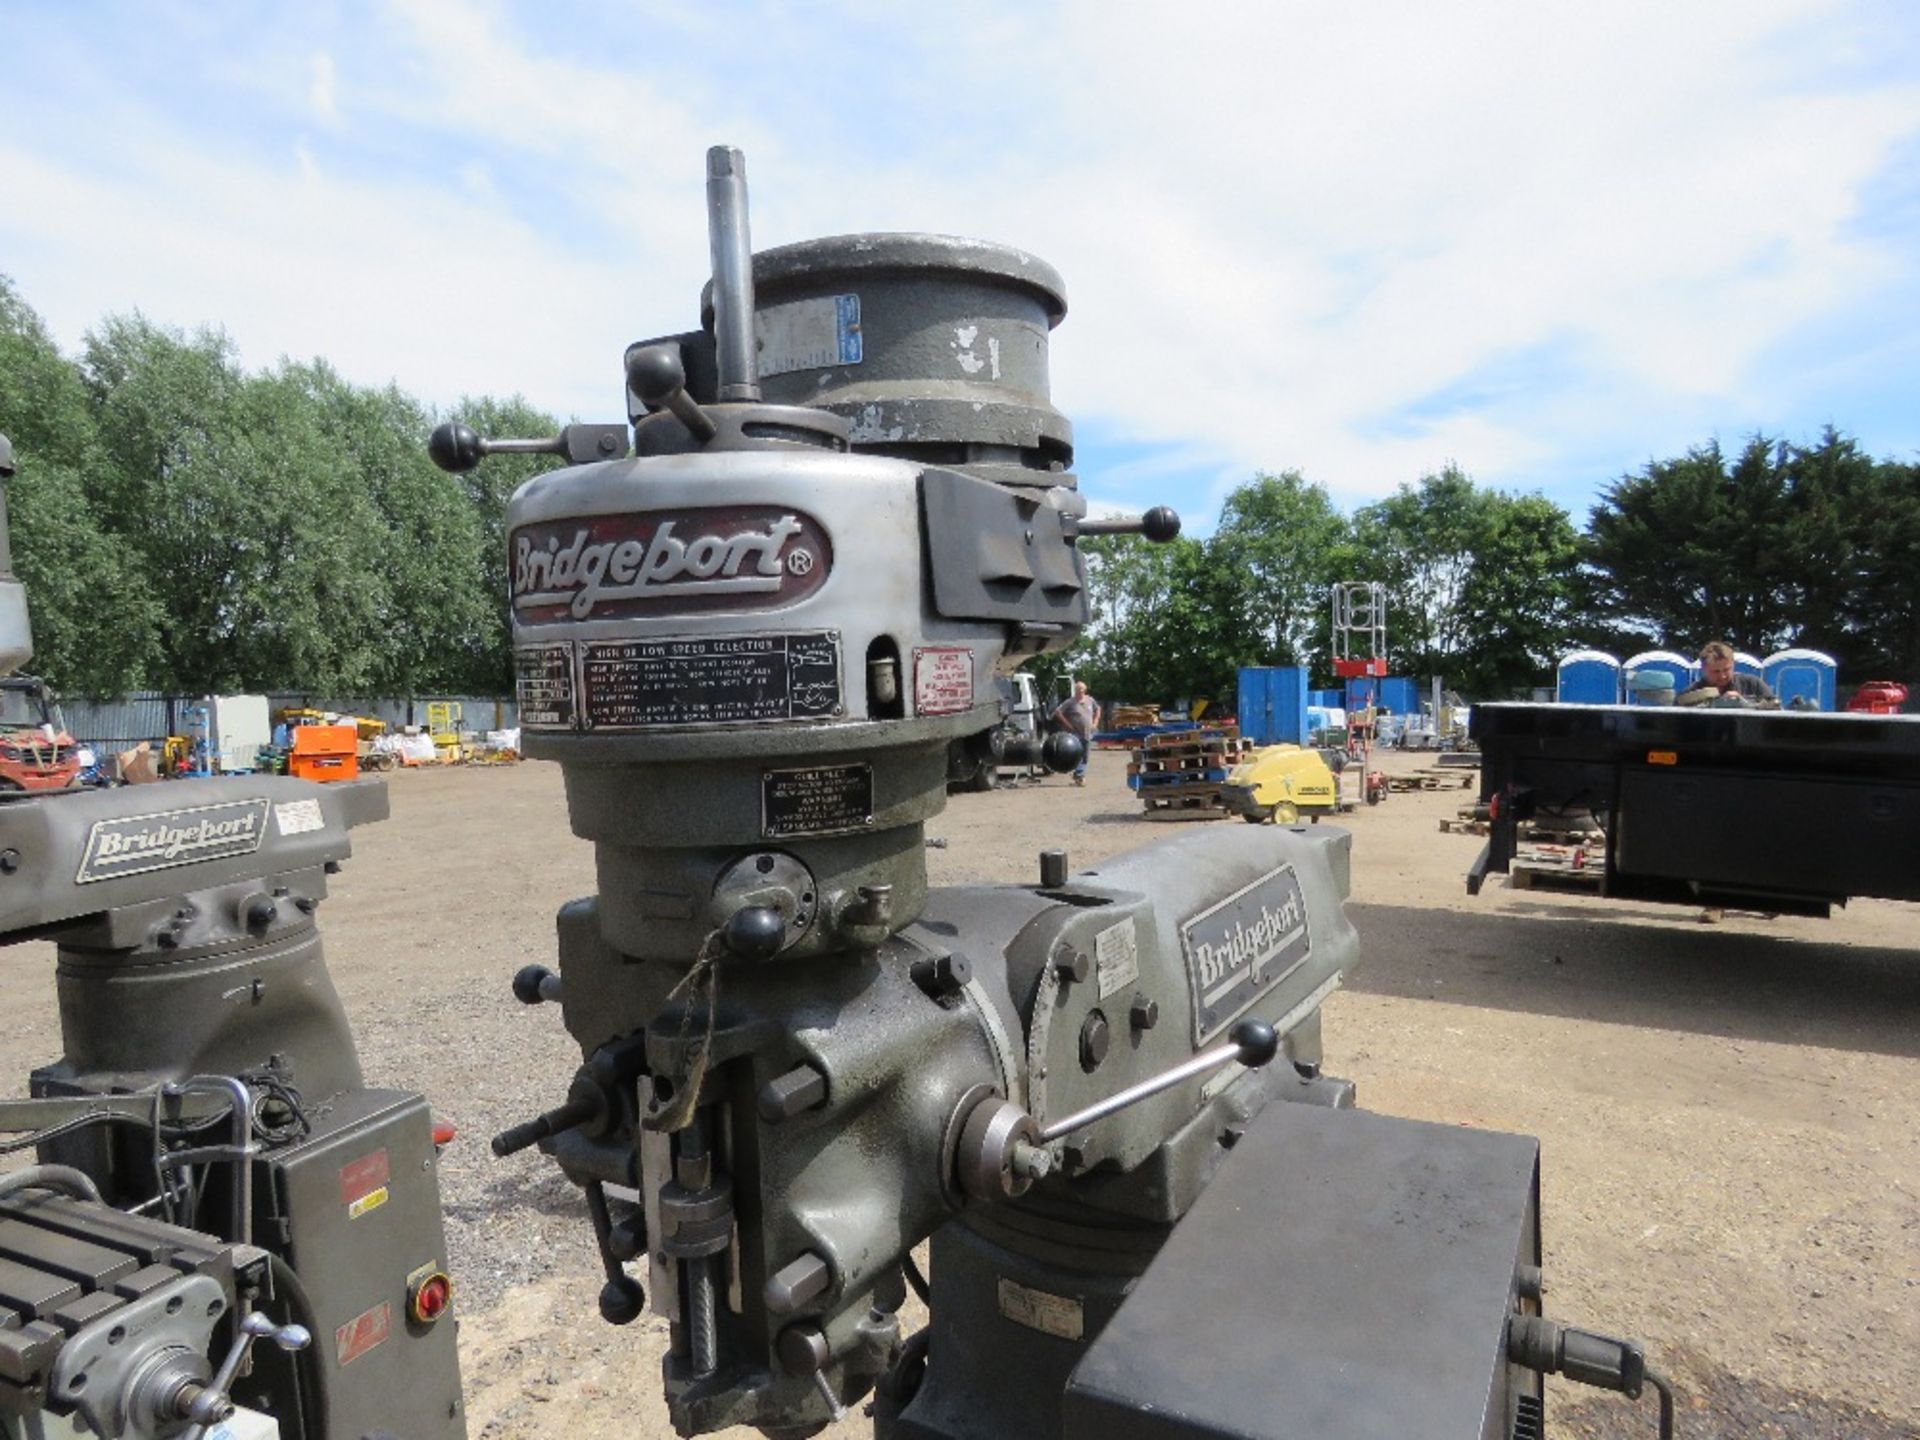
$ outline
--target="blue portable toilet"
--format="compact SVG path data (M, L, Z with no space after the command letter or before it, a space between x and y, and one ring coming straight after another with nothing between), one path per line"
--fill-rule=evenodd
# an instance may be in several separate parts
M1239 673L1237 718L1241 734L1258 744L1289 743L1305 745L1308 739L1308 674L1305 666L1286 667L1243 667Z
M1556 702L1566 704L1618 704L1621 698L1622 669L1620 660L1605 652L1587 649L1572 651L1560 658L1557 670Z
M1626 703L1633 704L1672 703L1672 697L1689 688L1693 678L1693 664L1684 656L1667 650L1650 650L1628 658L1622 666ZM1666 687L1652 688L1648 683L1654 676L1663 673L1670 680L1672 695L1657 701L1645 697L1659 693Z
M1837 664L1833 657L1823 652L1804 648L1789 648L1777 652L1763 661L1761 674L1785 708L1797 699L1811 704L1814 709L1830 712L1837 709Z
M1737 649L1734 653L1734 665L1736 673L1749 675L1765 680L1764 662L1748 653ZM1696 663L1694 668L1697 677L1701 672L1701 667Z

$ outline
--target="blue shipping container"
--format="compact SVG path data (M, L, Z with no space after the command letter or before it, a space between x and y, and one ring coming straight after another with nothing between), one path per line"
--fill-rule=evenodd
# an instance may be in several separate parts
M1242 735L1258 744L1288 743L1307 744L1308 673L1305 666L1291 667L1245 667L1239 671L1238 722Z
M1379 678L1356 677L1346 681L1345 702L1349 712L1371 705L1398 716L1419 715L1419 688L1411 677L1388 676Z

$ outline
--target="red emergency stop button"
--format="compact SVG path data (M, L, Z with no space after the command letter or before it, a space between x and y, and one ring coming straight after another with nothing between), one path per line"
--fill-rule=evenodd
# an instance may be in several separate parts
M408 1308L411 1317L416 1323L431 1324L445 1314L451 1303L452 1281L444 1271L430 1270L410 1278Z

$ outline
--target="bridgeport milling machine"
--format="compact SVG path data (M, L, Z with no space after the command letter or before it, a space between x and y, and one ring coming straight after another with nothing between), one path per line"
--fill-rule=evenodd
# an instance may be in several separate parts
M996 676L1071 641L1090 617L1079 536L1178 530L1171 512L1093 524L1071 473L1071 429L1048 402L1048 337L1066 309L1054 270L1010 247L924 235L858 234L751 253L741 153L716 147L706 169L713 276L700 328L629 347L627 426L571 424L555 438L488 439L449 424L431 439L436 462L463 471L492 451L552 452L569 462L520 486L506 516L518 695L526 753L561 763L573 831L595 845L597 892L558 913L558 972L531 964L513 978L521 1001L556 1001L585 1058L561 1104L494 1139L502 1157L538 1144L583 1188L604 1269L600 1313L620 1325L651 1308L671 1321L664 1394L682 1435L747 1424L775 1437L810 1435L871 1393L875 1434L907 1440L1007 1437L1533 1437L1542 1433L1542 1369L1640 1392L1641 1351L1542 1320L1535 1141L1356 1112L1351 1084L1320 1074L1320 1007L1357 952L1346 912L1349 836L1330 827L1191 832L1078 873L1053 849L1026 883L928 889L923 825L945 805L947 747L1000 721ZM910 1284L928 1300L930 1327L903 1341L897 1316ZM1079 742L1054 736L1047 763L1070 768Z
M387 793L378 780L328 785L256 775L0 797L0 944L54 940L63 1056L33 1073L30 1099L0 1100L0 1154L37 1148L39 1162L0 1172L0 1436L20 1440L92 1435L105 1440L458 1440L465 1432L437 1178L435 1126L420 1095L368 1087L321 952L314 912L349 849L349 827L386 817ZM12 672L32 654L27 599L12 570L3 491L0 487L0 670ZM0 481L13 475L12 446L0 436Z

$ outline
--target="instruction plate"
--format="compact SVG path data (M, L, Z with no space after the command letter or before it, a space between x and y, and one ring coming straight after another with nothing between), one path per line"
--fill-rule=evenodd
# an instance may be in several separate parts
M527 729L571 730L575 727L576 713L572 645L567 643L516 647L514 654L516 701L520 726Z
M818 631L787 634L665 638L611 643L580 642L581 716L588 731L828 719L842 713L839 632Z
M1190 974L1194 1011L1194 1044L1206 1043L1307 959L1311 943L1305 905L1298 879L1291 865L1283 865L1181 924L1181 944Z
M873 767L865 763L763 771L763 837L772 839L849 833L871 829L873 822Z
M860 364L863 358L860 297L856 294L844 294L797 301L758 309L753 317L758 351L757 369L761 379L801 370Z

